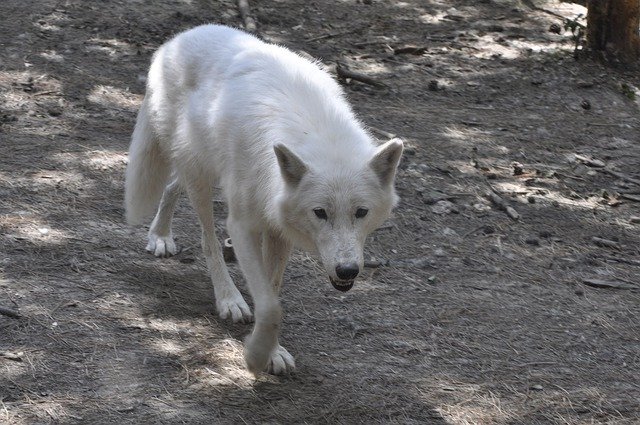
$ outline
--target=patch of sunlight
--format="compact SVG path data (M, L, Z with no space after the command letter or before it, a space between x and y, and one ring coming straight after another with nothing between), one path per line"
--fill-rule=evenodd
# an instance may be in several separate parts
M545 186L545 194L539 196L553 202L556 202L561 205L592 210L592 209L600 207L599 201L599 197L580 198L572 199L564 196L558 192L550 190ZM527 186L524 181L513 181L511 182L497 182L493 184L500 192L507 193L527 193L534 192L537 188L534 186Z
M497 41L494 35L486 34L488 35L479 36L477 41L472 44L477 50L471 55L474 57L484 59L495 57L500 57L506 59L516 59L527 55L533 53L571 51L574 48L568 43L548 41L544 42L537 42L525 40L519 40Z
M471 146L480 142L485 143L491 142L490 138L492 134L477 128L454 126L446 127L442 133L443 136L462 145Z
M126 89L121 89L116 87L103 85L98 85L93 88L88 96L88 100L93 103L97 104L110 109L118 109L132 112L136 112L142 99L142 95L133 94Z
M35 108L36 103L32 93L52 92L50 93L62 93L62 83L46 74L41 74L29 71L0 71L0 102L4 111L24 111ZM21 90L9 90L11 86L21 88Z
M243 346L241 342L230 338L226 338L221 340L208 350L211 360L211 364L202 368L198 374L201 382L200 385L208 387L223 386L229 386L231 385L242 388L248 388L255 382L255 378L247 369L244 361L243 352Z
M178 345L175 341L161 337L162 338L154 340L154 344L158 350L168 353L176 355L182 353L185 347Z
M65 239L69 237L68 232L64 230L55 228L45 221L31 213L27 211L19 211L15 213L0 215L0 228L2 228L6 236L22 240L27 240L35 244L44 242L49 243L62 243Z
M418 18L421 23L428 24L437 24L443 21L445 16L448 14L444 11L439 11L438 13L432 14L426 13L419 16Z
M507 424L514 420L519 419L518 415L503 405L502 400L496 395L477 384L454 381L447 379L438 379L427 384L428 388L422 388L430 394L420 393L448 423L459 425L484 424Z
M124 56L136 55L136 49L129 43L114 39L91 38L87 42L85 49L88 52L92 52L103 53L112 58L118 58Z
M119 152L99 150L95 151L87 152L88 160L86 164L97 170L122 169L127 164L128 158L126 152Z
M51 51L45 51L40 53L40 56L45 59L52 62L60 63L64 61L64 56L58 53L54 50L49 50Z

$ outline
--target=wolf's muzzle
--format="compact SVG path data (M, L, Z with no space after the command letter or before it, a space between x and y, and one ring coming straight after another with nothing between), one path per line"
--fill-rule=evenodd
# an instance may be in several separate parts
M354 280L342 281L344 280L335 280L331 278L330 279L330 280L334 288L340 291L345 292L349 291L353 286L354 284Z

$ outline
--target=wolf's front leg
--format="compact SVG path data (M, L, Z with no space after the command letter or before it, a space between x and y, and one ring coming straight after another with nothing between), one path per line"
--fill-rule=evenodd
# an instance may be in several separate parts
M248 322L252 320L252 316L249 307L233 282L225 265L220 246L216 235L214 223L212 197L212 188L206 184L203 184L195 179L190 179L187 184L187 192L198 215L202 229L202 245L208 268L213 282L217 311L221 318L225 319L229 317L235 322Z
M289 251L276 262L283 267L275 267L271 262L267 267L263 258L263 242L268 243L260 232L250 229L250 224L237 221L230 218L228 224L228 230L233 241L235 252L254 301L254 311L255 323L252 333L246 338L244 356L249 370L255 375L265 370L277 374L281 374L293 370L295 363L292 356L277 343L282 319L282 311L278 297L278 291L274 285L271 278L275 273L281 275Z

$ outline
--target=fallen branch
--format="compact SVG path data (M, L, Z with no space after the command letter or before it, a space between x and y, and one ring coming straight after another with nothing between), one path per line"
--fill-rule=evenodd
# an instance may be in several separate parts
M0 306L0 314L10 317L15 318L20 318L22 317L20 313L19 312L6 307Z
M251 17L250 12L249 0L239 0L237 2L241 17L242 18L245 30L252 33L256 32L257 28L255 20Z
M364 267L367 268L378 268L387 265L388 261L380 260L365 260L364 263Z
M621 197L625 199L636 202L640 202L640 196L636 195L626 194L620 194L620 198Z
M23 362L22 357L24 353L20 352L16 353L10 352L4 351L6 352L0 352L0 357L5 358L5 359L19 362Z
M393 51L394 55L405 54L420 55L426 52L427 52L428 48L426 46L422 46L408 45L409 46L405 46L393 48Z
M608 281L597 279L583 278L582 283L588 286L596 288L624 289L640 289L640 286L638 286L631 284L618 281Z
M344 80L349 79L361 82L365 84L371 85L377 87L382 87L386 86L386 85L366 75L356 72L350 70L343 64L339 62L336 62L336 73L339 80Z
M511 218L514 220L518 220L520 216L517 211L506 203L498 194L493 191L487 191L486 195L494 205L507 214Z
M626 175L626 174L621 173L607 168L602 168L598 170L606 173L619 178L628 182L640 185L640 180Z
M392 139L396 137L397 135L378 128L372 126L368 126L368 129L372 132L380 136L384 137L388 139Z
M612 261L620 263L633 265L638 266L640 266L640 261L630 259L615 257L604 256L602 258L608 261Z
M602 168L606 165L603 161L595 159L590 158L582 155L575 154L575 158L580 161L589 166L597 168Z
M620 245L618 242L594 236L591 240L596 246L603 247L607 248L620 249Z
M345 31L329 33L307 39L306 40L307 42L311 42L329 38L338 37L338 36L347 35L358 31L361 29L357 28L359 29L353 29Z

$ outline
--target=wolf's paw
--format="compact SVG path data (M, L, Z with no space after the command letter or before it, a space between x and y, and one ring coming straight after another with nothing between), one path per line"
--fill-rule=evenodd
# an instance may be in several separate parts
M278 345L276 349L271 355L270 359L267 366L267 371L272 374L277 375L281 375L289 373L295 371L295 361L293 356L282 346Z
M148 236L148 243L146 247L146 251L153 253L157 257L169 257L176 254L177 250L175 243L171 235L167 236L160 236L154 233L150 232Z
M248 323L253 320L253 316L249 307L240 293L216 300L216 305L218 313L221 319L226 319L230 317L234 323L240 322L244 323Z
M274 350L270 353L261 346L259 341L251 335L250 335L245 342L244 358L250 372L257 376L264 371L276 375L281 375L292 372L295 368L295 361L292 355L284 348L278 344Z

